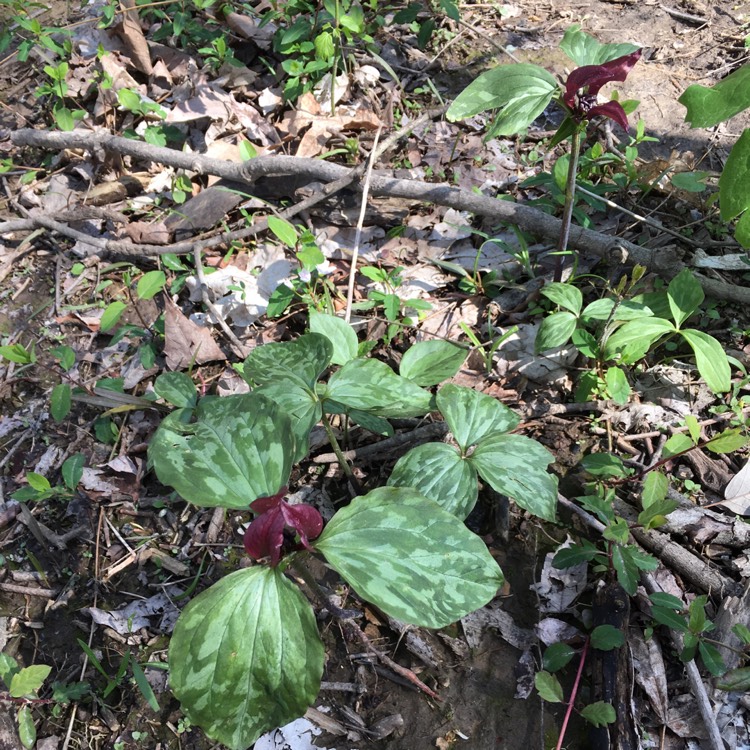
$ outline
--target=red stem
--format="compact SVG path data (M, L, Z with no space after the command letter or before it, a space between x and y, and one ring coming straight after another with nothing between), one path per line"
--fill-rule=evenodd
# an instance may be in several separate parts
M587 636L584 646L582 650L578 669L572 690L556 748L556 750L561 750L563 744L568 722L572 713L580 682L588 650L590 640Z

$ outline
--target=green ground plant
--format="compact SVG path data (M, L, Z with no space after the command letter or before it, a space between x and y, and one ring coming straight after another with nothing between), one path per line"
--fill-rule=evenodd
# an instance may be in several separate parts
M582 354L596 362L595 367L582 377L577 395L584 400L596 394L605 395L622 404L627 403L631 393L629 381L622 367L632 366L670 338L679 338L692 349L698 371L713 392L719 394L731 390L731 371L727 355L718 340L701 330L682 327L690 318L697 314L704 300L703 289L689 269L684 269L669 284L666 291L632 295L633 288L640 279L645 268L637 267L630 278L624 275L615 292L583 306L582 292L573 283L551 283L542 290L542 294L562 309L549 315L541 324L536 341L537 352L543 352L572 342Z
M264 732L300 716L317 695L323 667L323 649L311 605L283 571L300 571L307 553L318 553L360 596L399 620L434 628L444 627L491 600L504 577L482 541L462 524L476 501L478 477L534 514L549 521L555 518L556 480L544 470L553 457L533 440L509 433L519 419L495 400L467 388L445 385L434 395L427 389L458 371L466 351L440 340L417 344L405 354L398 373L379 360L357 356L359 347L353 329L338 318L317 313L312 324L317 330L293 341L257 346L239 369L253 390L247 395L199 399L190 378L176 373L158 377L155 392L178 408L163 421L150 444L149 459L159 479L195 505L254 510L257 515L245 533L245 548L253 559L270 562L234 572L197 596L180 616L170 644L170 682L190 721L231 748L245 748ZM321 421L340 456L330 419L341 414L369 429L389 433L389 417L419 416L438 409L451 429L456 445L436 444L406 455L385 486L364 491L325 524L315 507L285 501L292 465L307 456L310 429ZM321 378L334 362L338 365L326 380Z
M709 128L728 120L750 107L750 65L745 64L711 87L694 84L689 87L678 100L686 109L686 121L694 128ZM719 182L719 203L721 218L724 223L736 220L735 237L745 248L750 247L750 197L750 185L747 176L750 159L750 128L746 128L735 143L725 164Z

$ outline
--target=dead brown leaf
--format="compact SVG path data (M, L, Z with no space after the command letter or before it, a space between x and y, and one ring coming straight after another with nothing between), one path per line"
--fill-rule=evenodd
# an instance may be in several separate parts
M123 14L123 20L119 32L135 68L146 75L151 75L153 71L148 45L139 21L138 13L134 0L122 0Z
M173 370L185 369L193 363L202 364L211 361L226 361L226 356L214 341L209 330L198 326L187 318L169 296L165 296L165 344L164 351L168 369Z

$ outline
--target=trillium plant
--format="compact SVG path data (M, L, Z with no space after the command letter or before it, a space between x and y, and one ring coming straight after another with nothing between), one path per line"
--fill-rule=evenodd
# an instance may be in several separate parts
M300 717L317 696L324 669L324 651L312 605L296 582L298 575L309 584L312 576L306 560L319 555L358 596L400 621L430 628L445 627L492 600L505 578L482 540L463 523L477 501L479 479L539 518L554 520L557 497L556 479L546 470L553 456L534 440L510 432L519 424L517 416L494 398L450 383L434 391L436 385L457 373L467 351L441 340L416 344L403 356L398 373L381 361L360 356L355 332L340 318L313 312L310 332L293 341L258 346L238 369L251 387L249 394L199 398L187 374L164 374L155 381L156 394L176 408L162 421L149 447L149 460L159 479L197 507L221 507L255 514L243 536L248 562L196 596L184 609L175 626L169 649L170 685L188 718L214 739L236 749L249 747L261 734ZM313 504L295 503L288 490L293 464L308 456L311 429L322 423L343 463L332 420L349 420L377 434L393 435L390 418L440 413L453 438L413 449L399 460L386 486L367 488L351 500L342 489L340 506L327 521Z
M562 258L567 249L574 202L577 170L582 138L590 122L601 117L611 119L626 131L628 127L627 113L637 107L637 102L599 101L600 90L607 83L624 81L641 56L641 50L632 44L601 44L574 24L567 30L559 46L578 67L570 73L564 85L542 67L527 63L505 64L483 73L459 95L447 111L447 118L454 121L468 118L489 110L497 111L486 137L517 134L527 129L552 101L556 103L565 111L565 118L551 142L552 146L571 138L562 222L554 280L558 282L562 279Z

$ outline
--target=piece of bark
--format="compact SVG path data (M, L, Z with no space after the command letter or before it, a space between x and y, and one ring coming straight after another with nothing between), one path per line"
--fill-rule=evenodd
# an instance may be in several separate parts
M639 743L635 729L632 708L632 691L633 675L627 639L630 611L630 598L619 583L601 584L595 594L592 614L594 626L607 625L614 627L622 633L625 641L622 646L607 650L592 649L592 679L594 700L608 703L615 709L616 719L614 723L590 729L593 750L637 750Z

